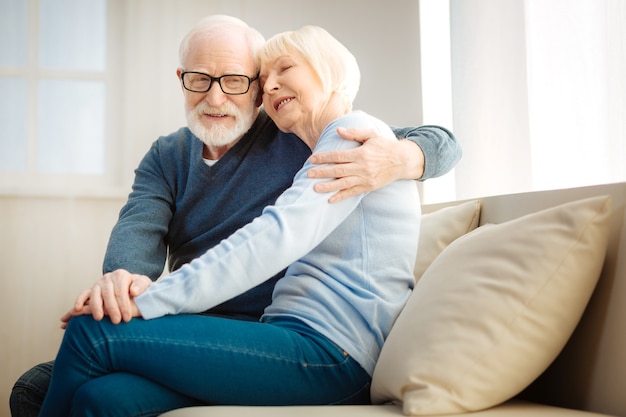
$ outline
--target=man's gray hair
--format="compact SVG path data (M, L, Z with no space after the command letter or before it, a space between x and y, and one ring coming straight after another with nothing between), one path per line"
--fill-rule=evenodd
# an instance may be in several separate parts
M179 62L182 67L189 50L190 41L195 35L210 36L214 34L221 34L231 32L236 32L243 33L247 38L251 53L254 58L258 71L259 66L257 58L258 52L264 45L265 40L262 34L248 25L240 19L227 15L209 15L198 22L187 34L181 42L179 49Z

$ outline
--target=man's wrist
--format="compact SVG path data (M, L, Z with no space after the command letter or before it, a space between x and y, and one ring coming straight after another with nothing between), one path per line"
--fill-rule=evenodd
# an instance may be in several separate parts
M425 158L424 153L419 145L414 141L402 138L398 142L401 147L401 153L403 169L402 172L401 179L409 179L418 180L422 178L425 171Z

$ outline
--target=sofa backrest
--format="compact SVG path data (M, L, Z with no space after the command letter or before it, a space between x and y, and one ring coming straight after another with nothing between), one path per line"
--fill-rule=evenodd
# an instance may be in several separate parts
M480 198L482 204L480 224L501 223L524 215L571 201L602 195L612 195L611 229L608 248L603 270L593 295L577 328L560 355L544 373L521 394L520 398L551 405L609 414L626 417L626 398L624 391L626 383L626 182L569 189L542 191ZM423 212L427 213L458 202L423 206Z

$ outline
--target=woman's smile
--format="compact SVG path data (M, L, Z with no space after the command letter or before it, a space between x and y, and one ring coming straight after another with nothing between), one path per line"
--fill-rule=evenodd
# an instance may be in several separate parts
M284 98L280 98L274 101L274 109L278 111L281 107L295 99L295 97L282 97Z

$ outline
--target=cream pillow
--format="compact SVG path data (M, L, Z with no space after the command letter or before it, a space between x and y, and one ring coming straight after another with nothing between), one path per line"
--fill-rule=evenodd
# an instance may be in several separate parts
M384 346L373 376L372 399L375 403L392 401L403 402L404 414L415 415L453 413L474 411L494 406L516 395L541 374L560 352L579 320L594 288L603 264L607 244L610 207L610 197L597 197L567 204L538 212L498 225L483 226L453 242L436 258L417 284L406 306L397 320Z
M422 215L421 220L420 232L417 255L414 272L416 281L419 280L424 272L436 257L453 241L459 237L473 230L478 226L481 206L479 201L470 201L453 206L446 207L430 213Z

